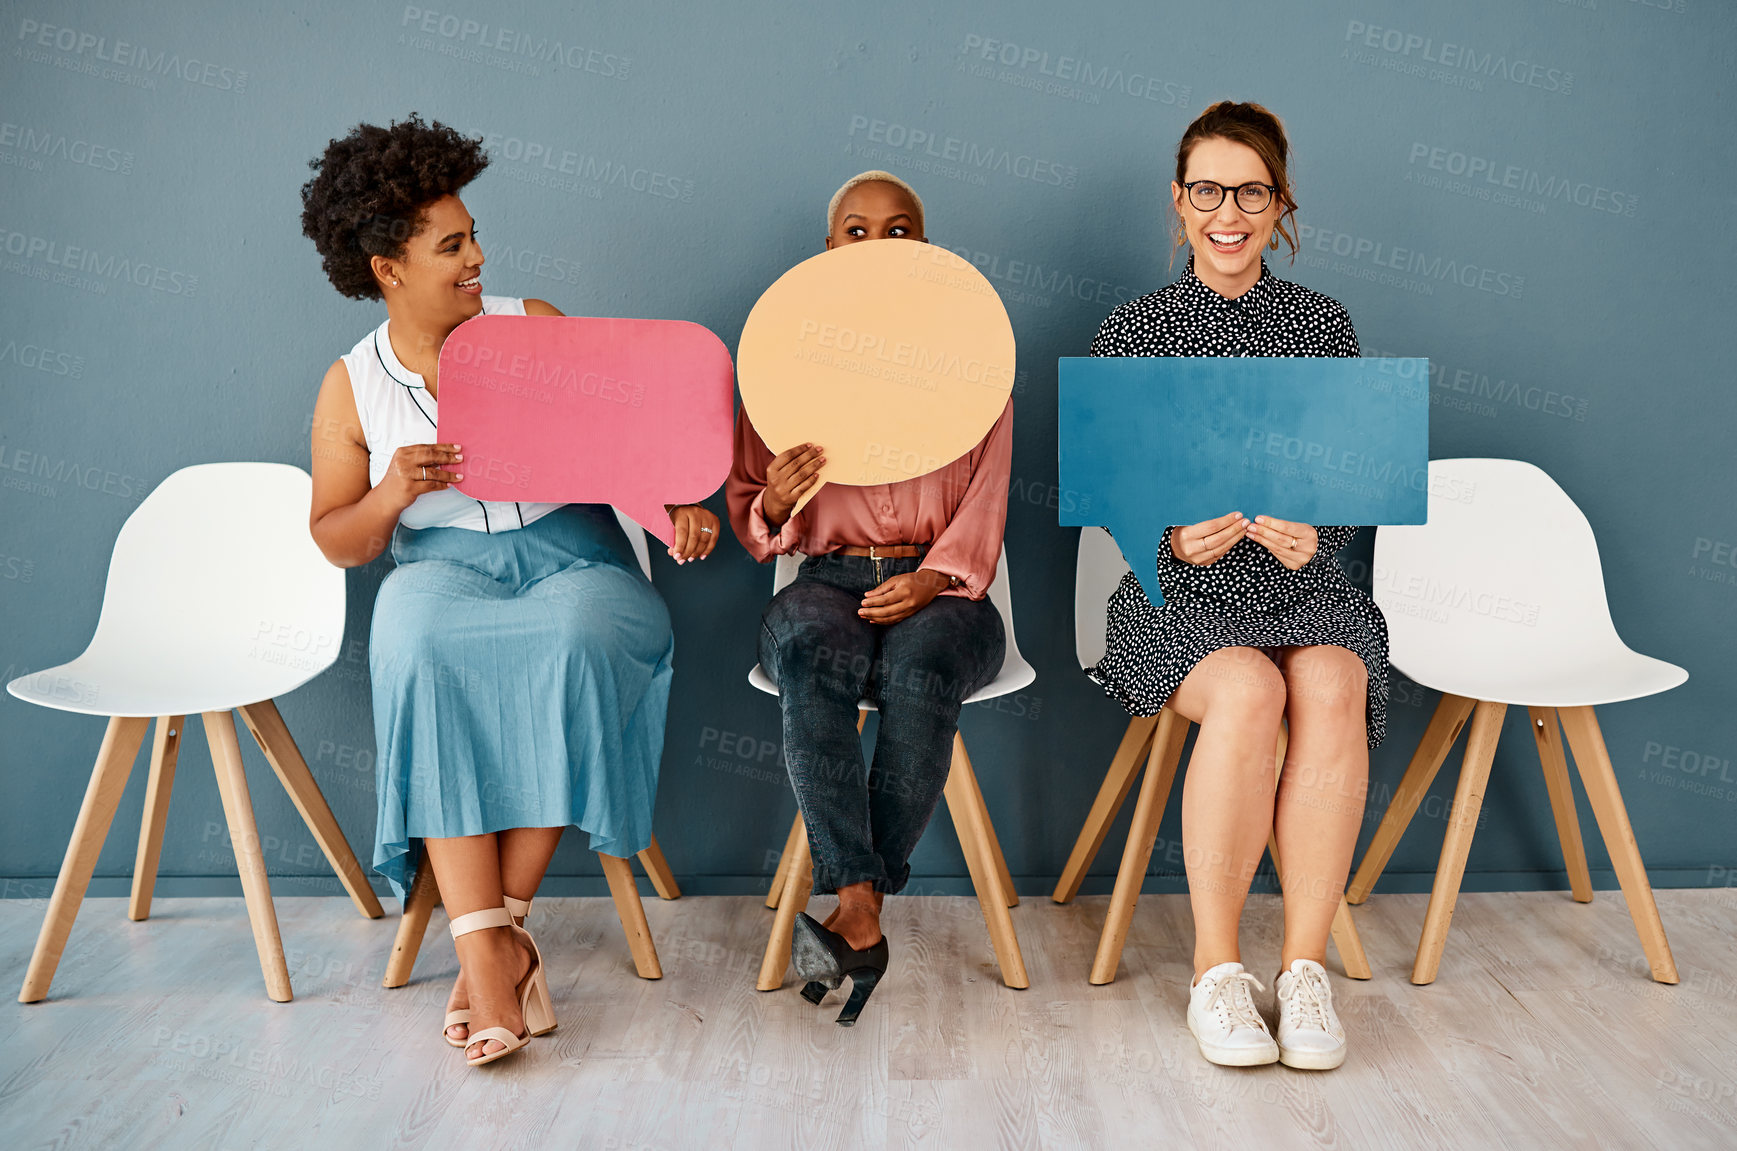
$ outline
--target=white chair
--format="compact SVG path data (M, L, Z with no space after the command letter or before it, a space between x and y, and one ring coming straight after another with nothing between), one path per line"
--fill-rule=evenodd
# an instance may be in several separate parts
M1091 984L1107 984L1114 979L1191 722L1167 707L1154 717L1132 717L1052 896L1057 904L1072 901L1144 763L1145 774L1090 976ZM1130 567L1107 530L1088 526L1081 531L1076 569L1075 623L1077 657L1082 670L1095 666L1106 653L1106 603ZM1343 898L1330 932L1348 978L1369 979L1372 975L1357 929ZM1282 771L1287 735L1281 727L1276 753L1277 766ZM1281 868L1276 841L1269 831L1269 850L1277 872Z
M148 918L184 717L202 716L267 991L272 1000L289 1001L292 993L231 710L236 707L359 911L373 919L384 913L273 701L314 678L337 659L345 625L345 577L322 556L306 530L312 480L301 469L285 464L238 462L185 467L166 478L125 521L115 541L98 623L85 652L70 662L13 680L7 689L20 700L110 719L19 998L31 1003L45 998L148 725L157 721L128 915L136 921Z
M1352 903L1365 900L1469 716L1471 729L1411 980L1418 985L1433 982L1438 968L1507 706L1527 706L1574 897L1586 903L1593 895L1562 745L1564 730L1655 980L1676 984L1677 972L1593 707L1648 696L1684 683L1685 669L1632 651L1621 641L1610 618L1595 539L1585 515L1545 472L1526 462L1502 459L1432 460L1427 525L1379 528L1374 555L1375 597L1390 627L1390 663L1418 683L1444 693L1348 891Z
M424 851L404 901L400 923L382 981L383 988L403 987L410 979L434 907L441 902L438 886L427 855ZM597 853L638 974L645 979L661 979L661 967L629 860ZM648 847L637 855L660 899L679 899L681 892L654 835ZM617 508L615 514L634 551L639 566L649 581L651 572L645 531Z
M1008 907L1018 905L1012 880L960 733L955 734L951 769L944 793L1005 984L1013 988L1027 988L1029 981ZM796 915L806 907L812 882L810 848L800 810L788 835L765 905L777 910L757 983L759 991L779 989L790 960L792 934ZM1004 545L988 597L1002 617L1007 651L1000 671L992 681L963 701L968 704L1015 693L1035 681L1035 671L1019 652L1015 631ZM774 595L795 579L803 555L794 552L775 560ZM758 663L749 674L749 682L758 689L776 697L779 688ZM859 733L874 703L859 701Z

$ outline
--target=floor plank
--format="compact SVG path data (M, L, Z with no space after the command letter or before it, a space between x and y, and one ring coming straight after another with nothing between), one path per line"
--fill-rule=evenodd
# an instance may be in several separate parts
M1233 1148L1731 1147L1737 1126L1737 901L1729 893L1666 890L1657 894L1683 980L1673 988L1653 983L1619 893L1576 905L1564 893L1462 894L1437 982L1416 988L1407 981L1427 896L1379 894L1355 912L1377 977L1365 983L1334 978L1336 1002L1354 1043L1347 1065L1333 1073L1218 1068L1201 1060L1184 1025L1192 939L1186 896L1144 896L1115 982L1098 988L1086 982L1108 898L1084 897L1065 907L1033 897L1012 910L1033 982L1022 992L1002 987L976 901L953 897L893 898L886 909L894 965L854 1029L833 1026L846 987L815 1009L799 999L793 976L777 993L753 989L771 913L753 896L646 903L666 977L639 980L608 899L539 899L529 922L546 957L560 1027L519 1056L473 1071L438 1033L456 962L443 914L435 913L411 983L393 991L379 987L396 920L362 921L343 897L280 898L277 904L296 999L268 1002L240 899L160 899L147 923L127 921L124 899L87 899L47 1002L0 1005L0 1108L16 1146L70 1148L439 1148L580 1146L642 1151L705 1147L803 1151L1111 1148L1164 1143ZM1269 989L1282 929L1277 896L1255 894L1244 923L1244 960ZM46 902L0 900L0 966L21 980Z

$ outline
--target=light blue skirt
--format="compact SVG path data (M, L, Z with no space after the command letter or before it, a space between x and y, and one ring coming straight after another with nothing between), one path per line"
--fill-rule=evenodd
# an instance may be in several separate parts
M626 858L648 846L672 672L673 635L666 605L639 568L626 537L608 505L567 505L520 529L493 535L463 528L395 529L391 551L398 567L381 583L369 638L376 748L378 812L373 864L401 899L412 880L422 839L466 836L520 827L578 827L589 833L591 849Z

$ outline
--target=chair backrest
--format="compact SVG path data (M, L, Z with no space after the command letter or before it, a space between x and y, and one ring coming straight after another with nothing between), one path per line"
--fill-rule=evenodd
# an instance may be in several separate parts
M1547 473L1528 462L1507 459L1467 458L1430 461L1427 524L1378 528L1374 551L1373 594L1389 625L1391 660L1409 675L1427 680L1439 653L1450 653L1456 665L1470 655L1491 665L1526 663L1621 644L1610 616L1595 538L1585 515Z
M1102 660L1106 649L1106 612L1108 600L1130 567L1113 538L1105 528L1088 526L1081 529L1076 562L1075 610L1076 654L1082 670L1094 666Z
M1003 664L1004 668L1024 666L1025 662L1017 644L1011 600L1010 579L1008 575L1005 543L1002 544L996 572L988 592L988 597L1002 618L1006 642L1006 653ZM801 552L793 552L777 557L775 563L773 589L774 596L795 579L801 563L806 557Z
M615 514L634 551L640 567L649 581L651 577L647 539L648 533L639 525L618 508L614 508Z
M244 696L250 686L266 694L246 696L245 702L272 697L320 674L338 658L345 626L345 576L319 550L307 529L312 480L301 468L281 463L233 462L188 466L169 475L127 518L115 540L98 625L83 657L136 665L144 655L168 680L183 670L202 680L215 668L229 668Z

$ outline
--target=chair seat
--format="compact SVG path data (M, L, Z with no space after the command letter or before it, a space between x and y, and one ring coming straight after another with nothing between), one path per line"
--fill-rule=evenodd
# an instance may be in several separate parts
M962 701L968 704L995 698L1016 692L1031 684L1035 679L1035 670L1017 652L1009 654L1000 672L991 682ZM749 674L749 681L752 686L761 691L774 696L779 694L778 688L760 664L756 664ZM864 710L877 710L872 702L865 700L858 704Z
M1665 691L1687 681L1685 668L1619 646L1592 655L1582 652L1565 652L1532 658L1525 665L1489 660L1485 654L1470 649L1434 651L1426 666L1415 666L1415 661L1393 665L1421 686L1466 698L1527 707L1565 707L1594 706L1639 698Z
M337 661L345 629L345 575L321 554L306 526L313 482L306 472L285 463L231 462L189 466L172 473L128 516L115 539L96 628L78 657L12 681L7 688L14 696L39 705L78 713L135 718L220 712L286 695Z
M312 679L331 662L329 656L303 656L292 649L273 649L267 656L180 662L167 657L161 650L140 649L135 656L118 658L88 652L66 663L16 678L6 685L11 695L28 702L65 711L106 716L153 717L218 712L282 696ZM267 662L275 657L287 662Z

